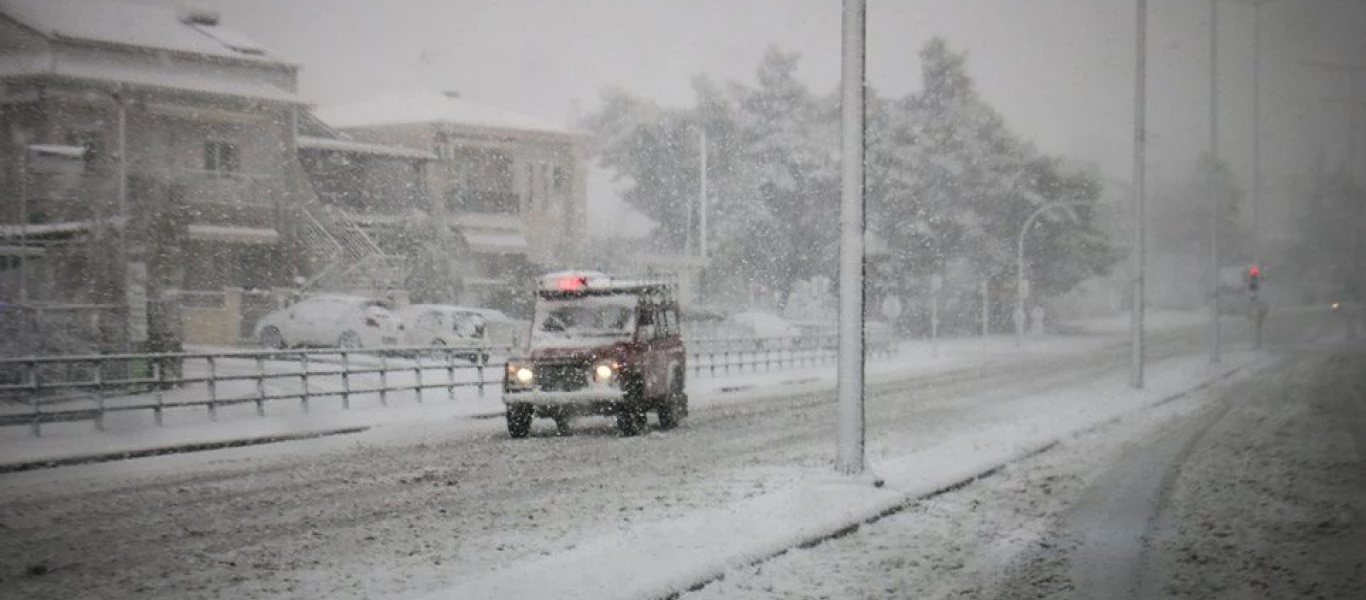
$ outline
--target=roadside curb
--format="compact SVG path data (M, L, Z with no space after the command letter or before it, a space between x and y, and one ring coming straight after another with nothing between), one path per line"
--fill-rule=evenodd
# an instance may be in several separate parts
M285 434L281 434L167 445L129 450L114 451L49 459L38 459L0 464L0 474L78 465L174 454L197 452L318 438L359 433L369 430L371 426L354 426L349 427Z

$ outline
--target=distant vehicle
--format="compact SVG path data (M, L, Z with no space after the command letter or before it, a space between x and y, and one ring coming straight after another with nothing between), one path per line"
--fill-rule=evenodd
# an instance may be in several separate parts
M489 349L493 344L489 338L488 321L482 310L459 306L434 304L416 304L402 307L395 312L404 324L403 345L413 347L422 346L457 349L452 354L477 363L487 362Z
M614 415L621 435L634 436L647 427L647 411L656 411L661 429L674 428L687 413L687 397L685 393L686 358L682 336L676 286L672 282L614 278L601 272L577 272L552 273L540 279L527 354L507 361L504 380L507 427L512 438L528 436L534 416L554 419L561 433L567 432L570 418L583 414Z
M377 348L398 346L405 326L392 311L387 302L361 296L334 294L322 294L307 297L288 307L271 312L258 322L254 337L261 346L280 349L301 346L352 348Z
M528 321L515 319L498 310L485 308L467 307L469 311L484 318L486 330L486 335L490 343L498 347L519 348L524 344L530 324Z

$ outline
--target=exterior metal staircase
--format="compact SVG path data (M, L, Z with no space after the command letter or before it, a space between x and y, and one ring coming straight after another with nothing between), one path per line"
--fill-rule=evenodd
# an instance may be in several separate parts
M314 202L311 206L301 208L302 217L299 238L309 252L322 267L302 285L302 291L370 291L375 292L402 289L408 274L408 266L403 258L385 253L362 227L341 210Z

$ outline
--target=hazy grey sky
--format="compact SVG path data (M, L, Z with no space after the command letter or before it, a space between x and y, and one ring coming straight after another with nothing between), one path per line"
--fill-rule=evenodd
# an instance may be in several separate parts
M324 105L394 89L418 87L459 90L465 96L548 119L567 120L573 101L593 110L603 86L618 86L663 103L690 104L690 77L703 72L717 79L748 80L765 47L772 44L802 52L801 75L818 91L833 89L839 79L840 0L200 0L194 4L221 9L226 23L302 64L301 87L306 99ZM953 47L969 51L969 66L985 98L1003 112L1012 128L1047 151L1098 162L1111 176L1128 179L1131 157L1135 0L869 0L868 77L884 94L901 95L918 87L917 49L931 36L943 35ZM1337 159L1346 154L1345 107L1324 105L1321 98L1348 96L1347 75L1305 68L1299 61L1366 62L1366 2L1355 0L1282 0L1263 9L1264 166L1269 180L1303 166L1322 144ZM1207 150L1208 3L1203 0L1150 0L1150 150L1155 176ZM1239 0L1221 2L1222 151L1246 188L1251 170L1252 8ZM611 211L611 195L594 179L593 213Z

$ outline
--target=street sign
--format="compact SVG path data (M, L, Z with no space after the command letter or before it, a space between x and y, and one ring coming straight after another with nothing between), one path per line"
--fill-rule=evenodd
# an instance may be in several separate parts
M147 278L147 267L145 262L129 262L127 266L126 279L126 298L128 309L128 331L129 341L133 343L140 343L148 341Z

